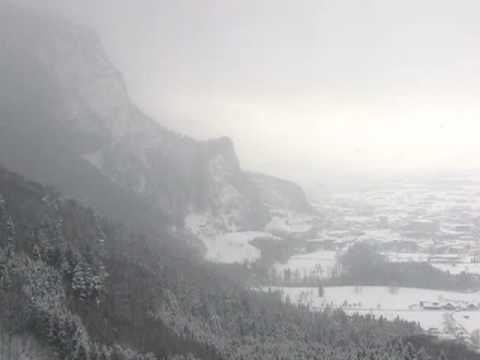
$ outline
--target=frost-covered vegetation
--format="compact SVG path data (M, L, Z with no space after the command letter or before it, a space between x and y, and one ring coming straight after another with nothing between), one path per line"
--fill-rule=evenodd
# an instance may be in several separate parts
M397 318L417 323L426 331L434 332L438 335L444 335L450 337L456 337L459 332L464 331L468 341L472 334L480 328L480 310L480 293L467 293L413 288L370 286L330 286L322 288L296 287L268 287L263 290L274 291L280 291L284 300L297 304L301 304L317 310L328 308L341 309L348 314L368 314L378 318L382 317L389 320L393 320ZM452 313L455 325L460 327L451 332L448 328Z
M369 285L414 287L419 288L453 290L480 290L480 276L474 274L462 273L457 275L442 271L434 267L427 262L390 262L382 255L377 252L374 247L366 243L357 243L348 249L346 253L339 258L339 263L341 270L336 277L331 278L329 284L346 285Z
M0 163L32 179L50 185L92 206L105 217L99 217L93 211L8 171L0 169L0 360L33 359L64 360L194 360L321 359L378 360L472 359L476 357L463 347L437 343L434 339L420 336L420 329L414 324L398 320L391 322L369 316L347 316L344 312L330 309L312 313L307 307L283 303L279 295L253 292L238 279L249 271L248 267L205 264L187 245L199 245L193 235L201 234L188 231L188 215L205 215L206 230L221 231L219 240L226 239L239 252L233 263L259 255L250 245L255 242L262 250L270 246L245 232L270 230L280 235L302 241L316 231L317 219L310 214L304 195L298 187L262 177L260 188L241 167L230 139L199 141L169 131L141 112L129 97L120 74L110 63L95 35L80 26L1 2L0 23L3 50L0 62L2 81L1 94ZM281 255L291 250L281 244Z
M349 317L340 311L324 311L315 313L283 303L276 294L262 294L249 291L240 284L226 279L221 273L190 259L176 258L169 247L158 248L146 237L132 235L121 226L105 222L73 201L63 199L48 190L2 170L0 174L1 212L0 242L2 255L0 260L1 298L1 323L9 326L1 329L12 337L21 334L31 334L61 359L153 359L157 358L246 359L288 359L292 358L315 359L346 359L357 358L384 359L387 353L389 359L429 359L426 349L432 340L426 340L419 346L408 345L406 337L420 331L414 324L399 321L391 322L358 316ZM434 347L428 351L434 356L450 350Z

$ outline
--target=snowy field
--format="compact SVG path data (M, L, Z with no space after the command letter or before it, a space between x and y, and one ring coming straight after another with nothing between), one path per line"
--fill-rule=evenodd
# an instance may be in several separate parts
M240 232L227 229L223 226L224 221L207 214L190 214L185 220L187 229L197 236L204 243L206 250L205 259L212 262L228 264L241 263L253 263L261 258L261 250L250 243L258 239L268 239L274 241L280 240L280 238L267 232L253 231Z
M341 308L348 314L370 314L376 317L382 316L387 319L392 320L398 317L404 320L417 322L426 330L432 328L443 330L446 324L445 319L450 312L443 310L422 310L419 305L421 301L430 302L451 303L457 305L480 304L480 293L466 293L409 288L369 287L371 286L359 287L343 286L345 287L325 287L323 297L318 297L318 288L288 288L270 287L262 290L281 291L283 298L287 299L293 303L309 305L313 309L321 309L326 307ZM453 313L455 321L470 333L480 328L480 311L460 311Z
M401 311L379 310L344 310L347 314L354 315L352 314L368 315L366 314L372 315L377 318L381 316L386 319L391 321L397 318L407 321L418 323L423 329L427 330L433 328L442 329L445 325L445 312L441 311L425 311L417 310Z
M276 210L270 222L266 225L265 230L268 232L278 235L286 236L291 235L301 235L306 234L312 231L314 218L313 216L306 214L302 214L294 212L282 210Z
M454 274L459 274L463 272L473 274L480 274L480 263L472 263L467 261L470 260L470 257L466 256L461 260L465 262L457 263L445 263L429 262L432 266L440 270ZM383 255L391 262L428 262L429 258L436 255L435 254L423 253L397 253L391 252L385 253L384 251ZM446 258L448 255L443 254L442 257ZM458 255L453 254L452 257L458 257Z
M471 333L476 330L480 329L480 311L476 311L478 312L462 312L454 313L453 315L454 319L464 327L467 332Z
M393 289L388 287L374 286L364 286L360 287L344 286L336 287L324 287L324 297L318 297L318 288L270 288L273 290L281 290L285 296L289 295L291 302L298 302L306 299L311 306L320 308L325 306L351 308L356 308L370 310L382 309L389 310L411 310L410 305L418 305L420 301L431 302L442 302L469 303L480 304L480 293L467 293L411 288L397 288Z
M229 264L238 263L251 263L261 258L261 251L256 247L251 244L251 242L257 239L265 239L278 240L278 238L268 233L260 232L237 232L233 233L228 233L209 238L202 239L207 248L206 259L213 262Z
M480 274L480 263L476 264L469 263L453 264L432 263L432 266L443 271L449 272L452 274L459 274L463 272L474 274Z
M289 269L293 273L297 272L303 277L309 276L313 275L318 278L327 278L331 276L336 267L336 261L341 252L326 250L318 250L310 253L297 254L289 258L287 262L283 264L276 263L274 268L278 274L282 274L284 270ZM436 263L432 262L431 265L440 270L454 274L459 274L463 272L474 274L480 274L480 264L466 263ZM423 253L410 253L388 252L381 253L391 262L426 262L435 254ZM319 241L322 239L315 239L311 241Z
M293 273L298 272L300 276L305 277L312 275L318 278L325 278L330 277L336 266L337 253L333 251L320 250L315 252L291 256L286 264L275 264L274 268L279 275L281 276L285 270L289 269Z
M428 259L433 255L426 253L408 253L388 252L384 252L381 254L387 258L389 262L428 262Z

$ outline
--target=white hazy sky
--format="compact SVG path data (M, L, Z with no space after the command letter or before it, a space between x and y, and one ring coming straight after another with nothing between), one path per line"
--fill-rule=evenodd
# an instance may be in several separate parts
M48 4L96 27L114 61L124 74L132 96L144 110L172 129L200 138L228 135L233 138L244 167L296 179L317 179L326 173L355 174L393 174L437 170L480 168L480 20L480 1L476 0L235 0L61 0L45 0L41 6Z

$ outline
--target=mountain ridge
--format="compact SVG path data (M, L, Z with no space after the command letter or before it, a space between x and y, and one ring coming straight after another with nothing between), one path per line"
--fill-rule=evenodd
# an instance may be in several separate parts
M421 331L417 325L399 320L392 322L367 316L346 316L341 310L314 312L282 302L279 294L248 290L235 278L225 275L221 268L213 267L204 262L196 263L178 258L175 251L159 248L157 243L148 242L148 235L131 233L119 224L113 224L71 199L63 197L54 191L0 167L0 356L6 360L70 359L75 360L184 360L207 359L217 360L260 359L345 359L366 357L373 360L391 358L427 360L445 350L449 358L476 359L475 355L458 344L438 343L429 338L420 338ZM429 354L424 351L423 346L429 346Z
M392 322L366 315L347 316L342 310L327 309L314 312L307 306L296 306L283 301L279 293L257 291L258 279L245 280L250 270L247 264L215 265L184 253L189 237L182 232L185 216L202 214L206 220L215 219L218 231L237 231L230 240L237 246L236 235L250 228L259 228L266 224L282 233L294 222L300 235L313 226L308 219L295 217L294 210L306 209L305 198L296 186L270 178L262 182L273 193L263 194L249 174L242 170L231 140L225 138L202 142L173 133L158 125L131 104L119 74L103 57L91 36L66 23L53 23L51 18L39 18L22 10L0 7L0 38L5 46L0 61L0 161L9 171L0 166L0 359L5 360L197 360L372 359L444 359L443 350L452 359L477 357L459 344L439 343L434 339L420 336L423 331L415 324L398 319Z
M97 36L90 30L26 11L11 8L2 15L2 38L10 55L1 60L1 71L12 85L1 106L13 115L2 119L6 122L6 130L0 134L0 161L14 170L43 183L50 183L65 193L81 199L104 212L115 215L118 211L123 221L126 213L137 222L155 225L157 216L173 230L183 229L185 217L193 213L206 213L222 221L216 223L220 231L243 231L263 229L270 220L270 210L263 200L260 189L250 176L243 171L231 140L227 137L202 141L178 134L165 128L141 111L132 103L121 75L106 55ZM136 204L131 210L119 210L126 202ZM138 219L149 211L151 219ZM26 97L24 93L30 83L34 83ZM99 194L95 187L104 189L105 195ZM20 148L19 143L29 143L28 147ZM114 191L107 188L109 183L113 184Z

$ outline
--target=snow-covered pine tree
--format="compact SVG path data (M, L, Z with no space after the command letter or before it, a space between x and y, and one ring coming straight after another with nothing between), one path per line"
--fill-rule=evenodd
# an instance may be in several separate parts
M2 194L0 194L0 247L4 247L7 251L7 254L11 256L13 254L15 247L15 234L16 236L15 225L13 219L8 212L6 200Z
M95 284L94 277L90 266L85 261L83 258L80 258L73 271L72 286L74 293L77 297L83 301L86 301L91 298Z

